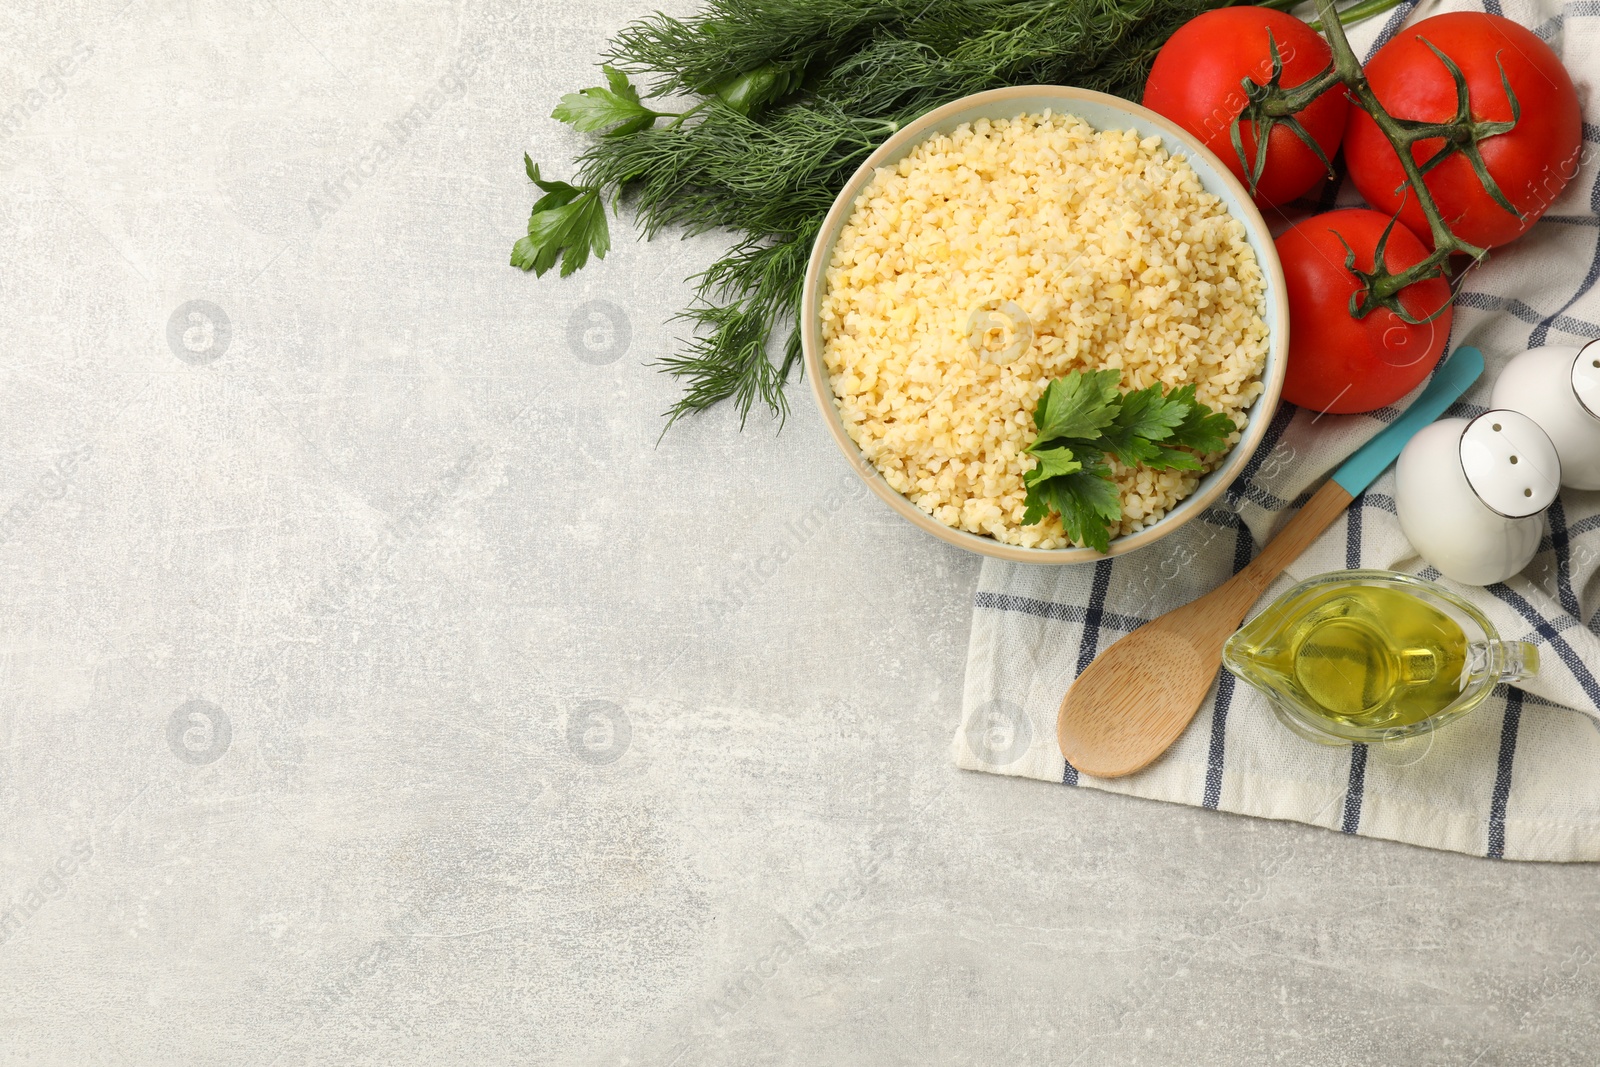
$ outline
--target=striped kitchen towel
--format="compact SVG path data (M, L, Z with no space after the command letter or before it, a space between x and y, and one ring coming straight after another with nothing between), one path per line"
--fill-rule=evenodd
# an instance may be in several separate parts
M1548 533L1533 564L1511 581L1483 589L1451 586L1485 611L1503 634L1538 644L1543 665L1539 676L1518 688L1501 686L1483 706L1445 730L1396 744L1330 748L1305 741L1280 724L1261 695L1223 671L1196 719L1166 756L1138 774L1109 781L1078 775L1057 749L1055 719L1063 693L1101 648L1150 619L1208 591L1242 567L1336 464L1398 413L1396 408L1359 416L1317 416L1285 404L1227 500L1146 550L1091 564L1051 567L985 561L976 598L960 729L952 746L959 766L1276 819L1290 819L1350 833L1497 858L1563 861L1600 860L1600 538L1600 492L1564 491L1548 513ZM1584 164L1556 204L1530 233L1464 276L1449 344L1480 347L1489 370L1450 415L1481 414L1494 375L1514 354L1540 344L1580 344L1600 334L1600 121L1591 110L1600 76L1600 3L1487 0L1486 9L1529 25L1562 56L1586 105ZM1259 608L1305 577L1349 567L1386 568L1439 579L1406 542L1395 515L1393 470L1383 475L1263 597ZM1350 37L1360 55L1420 18L1475 4L1424 0L1354 29ZM1356 205L1360 199L1347 185L1312 209Z

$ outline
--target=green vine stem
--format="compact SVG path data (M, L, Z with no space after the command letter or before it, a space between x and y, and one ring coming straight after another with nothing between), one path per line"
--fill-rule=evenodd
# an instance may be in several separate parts
M1351 314L1360 319L1380 307L1387 308L1412 325L1431 321L1443 313L1447 304L1418 320L1399 303L1399 294L1412 283L1435 276L1451 278L1450 256L1459 253L1481 262L1489 252L1453 235L1424 180L1424 175L1450 154L1460 153L1468 159L1484 189L1502 208L1520 218L1522 213L1511 203L1488 172L1477 146L1484 140L1512 130L1520 117L1520 106L1501 68L1501 79L1514 117L1509 121L1482 121L1472 118L1465 79L1456 64L1431 44L1427 45L1453 78L1457 92L1457 112L1445 122L1424 122L1393 117L1383 108L1368 82L1345 33L1333 0L1314 0L1333 56L1330 66L1318 76L1289 90L1276 85L1282 64L1274 63L1274 75L1265 86L1245 78L1246 106L1235 121L1234 138L1243 165L1253 178L1260 171L1245 154L1237 132L1241 120L1269 133L1273 124L1284 123L1303 137L1292 117L1329 88L1343 83L1355 104L1368 113L1394 148L1406 179L1401 188L1408 188L1428 222L1434 251L1406 270L1391 273L1383 260L1387 237L1397 220L1392 219L1377 247L1372 271L1358 271L1352 250L1345 265L1361 278L1364 287L1351 297ZM1425 140L1443 140L1442 147L1420 165L1413 157L1412 146Z

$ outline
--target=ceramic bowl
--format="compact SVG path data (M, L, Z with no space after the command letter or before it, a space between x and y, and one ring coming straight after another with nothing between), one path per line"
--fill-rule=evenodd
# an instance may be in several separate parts
M811 253L802 296L801 325L804 360L814 397L833 439L869 488L904 518L933 536L960 548L1009 561L1052 564L1086 562L1106 557L1088 548L1037 549L1008 545L991 538L944 525L889 486L846 433L823 361L820 310L826 271L837 237L851 215L856 200L877 168L898 162L929 136L950 132L965 122L1051 112L1075 114L1096 129L1134 129L1143 137L1159 135L1168 151L1185 154L1205 189L1221 198L1244 227L1263 271L1269 344L1263 376L1264 390L1249 410L1249 420L1241 440L1218 467L1203 477L1194 491L1152 526L1111 540L1109 556L1121 555L1153 543L1213 505L1244 468L1264 436L1280 398L1288 347L1288 314L1283 275L1268 226L1245 189L1217 157L1171 121L1143 107L1106 94L1062 86L1016 86L979 93L938 108L895 133L866 158L841 191L824 222Z

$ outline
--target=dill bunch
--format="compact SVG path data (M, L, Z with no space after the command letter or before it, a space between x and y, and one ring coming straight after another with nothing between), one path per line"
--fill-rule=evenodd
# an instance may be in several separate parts
M1231 0L713 0L701 15L682 20L656 14L631 24L612 42L603 68L608 83L565 96L553 116L598 136L577 160L573 184L544 180L529 160L529 173L543 192L511 264L542 274L560 260L563 276L605 253L611 243L604 205L631 213L646 239L670 228L691 234L723 229L738 236L731 251L696 278L696 299L679 317L693 326L683 350L660 361L662 369L684 380L685 392L667 413L670 422L731 398L743 424L758 401L780 418L788 411L783 389L799 365L798 305L810 247L837 193L859 164L887 136L934 107L975 92L1013 84L1070 84L1135 99L1159 47L1187 19ZM682 112L657 111L644 101L683 95L695 102ZM644 96L631 84L630 75L646 79Z

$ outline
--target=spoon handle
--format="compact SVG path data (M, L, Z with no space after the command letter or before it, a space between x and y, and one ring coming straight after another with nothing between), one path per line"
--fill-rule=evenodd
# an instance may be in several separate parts
M1353 453L1331 476L1353 496L1361 492L1396 460L1413 435L1442 415L1484 372L1485 362L1481 351L1471 346L1461 346L1437 369L1428 383L1410 406L1387 426Z
M1304 552L1347 508L1353 498L1352 494L1331 478L1313 495L1240 574L1259 594L1292 562Z
M1439 417L1485 370L1482 352L1467 345L1457 349L1405 412L1352 454L1246 567L1212 594L1219 609L1241 623L1250 606L1282 571L1301 554L1345 511L1352 499L1392 464L1413 434Z

